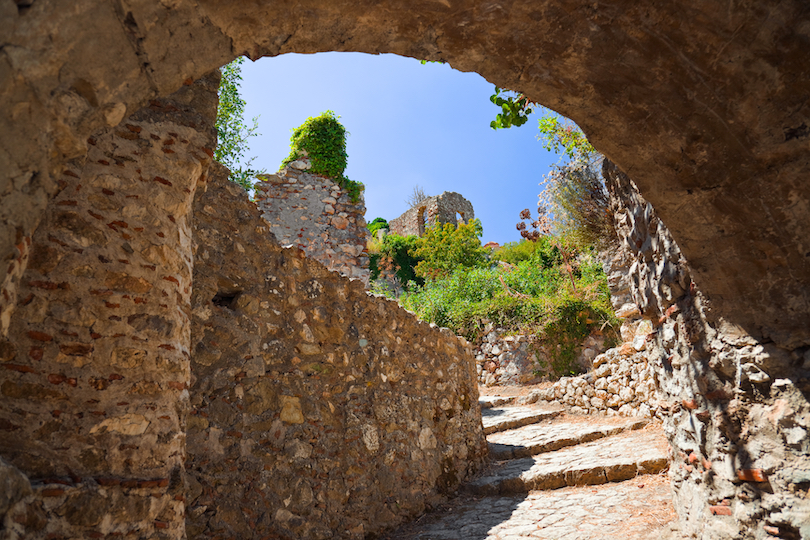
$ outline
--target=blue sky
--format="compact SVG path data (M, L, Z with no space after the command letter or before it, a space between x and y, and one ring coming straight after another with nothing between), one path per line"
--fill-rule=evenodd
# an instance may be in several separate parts
M290 54L242 64L242 95L247 103L246 118L259 117L259 137L251 138L248 157L257 156L252 166L274 172L289 152L290 131L308 118L333 109L351 135L347 138L348 165L345 175L365 184L366 221L381 217L391 220L407 210L405 200L419 184L429 196L446 191L457 191L470 201L484 228L482 242L494 241L502 243L521 239L515 225L523 208L536 209L540 181L559 157L544 150L537 138L537 113L519 128L493 130L488 126L500 110L488 100L495 87L476 73L461 73L444 64L421 64L418 60L390 55L369 55L357 53L321 53L314 55Z

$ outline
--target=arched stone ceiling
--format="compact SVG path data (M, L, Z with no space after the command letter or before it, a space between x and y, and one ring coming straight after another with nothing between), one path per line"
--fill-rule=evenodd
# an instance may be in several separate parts
M513 88L579 122L596 146L633 178L666 222L691 264L697 284L712 300L714 313L787 347L810 343L810 23L810 5L804 0L766 1L663 1L659 2L556 0L247 0L236 2L213 0L75 0L69 4L52 0L4 0L0 8L0 123L0 259L15 255L13 244L34 228L47 200L57 189L53 179L66 161L83 157L86 137L99 127L114 124L156 95L163 95L244 53L254 58L291 52L346 51L389 53L449 62L455 69L477 72L499 86ZM299 74L301 82L326 83L313 74Z

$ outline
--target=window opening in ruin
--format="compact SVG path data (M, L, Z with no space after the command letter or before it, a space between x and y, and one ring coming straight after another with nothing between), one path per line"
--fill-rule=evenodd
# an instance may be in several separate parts
M426 207L420 207L418 215L419 232L419 236L423 236L427 227L427 216Z
M457 212L456 218L456 222L457 226L461 224L466 224L467 222L465 218L465 216L463 212Z
M236 301L243 291L239 290L231 290L227 291L219 291L212 299L212 303L217 306L232 310L236 309Z

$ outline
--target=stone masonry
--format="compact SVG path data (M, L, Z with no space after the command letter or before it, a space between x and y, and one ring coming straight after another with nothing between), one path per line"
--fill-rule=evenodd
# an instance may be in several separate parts
M329 178L306 172L312 165L305 155L275 174L260 176L261 181L255 184L255 195L257 203L272 232L282 245L292 245L301 249L309 256L325 265L328 269L336 271L349 278L362 280L367 286L369 279L369 261L366 249L367 231L364 215L366 211L362 191L357 202L353 202L348 194Z
M218 164L209 192L203 196L212 162L218 72L132 114L121 125L93 135L86 164L62 171L61 189L27 247L30 256L8 338L0 342L0 534L3 539L109 538L156 539L226 536L300 538L357 538L397 523L438 502L481 465L485 452L472 357L468 343L421 322L386 300L367 296L360 280L351 281L328 270L296 248L281 250L255 205Z
M191 206L198 184L204 181L216 139L212 120L216 115L218 72L180 89L169 98L156 100L117 126L91 137L85 166L61 171L61 192L52 200L43 223L31 241L31 260L21 282L19 303L10 324L13 341L3 341L0 372L0 456L29 477L33 492L30 503L9 519L24 538L100 538L110 535L131 538L184 538L184 503L185 417L188 409L189 357L192 275Z
M296 247L281 248L242 189L214 173L206 191L195 200L195 259L192 326L192 413L187 422L189 489L187 493L189 537L198 538L281 538L285 539L364 538L420 514L429 505L435 505L480 467L486 454L471 346L462 339L420 321L389 299L367 295L360 280L350 281L326 269Z
M665 429L674 452L671 470L675 503L684 535L704 539L810 538L810 402L810 347L789 349L781 348L765 339L754 337L739 326L712 313L711 304L692 281L690 267L651 204L640 195L635 184L612 163L606 162L604 168L619 235L632 261L630 269L632 298L644 320L636 328L631 359L647 371L652 368Z
M410 209L397 218L389 221L390 233L405 236L411 235L422 236L426 228L436 223L444 224L449 223L457 225L461 222L468 223L474 219L474 211L471 203L459 194L454 192L444 192L440 195L427 198Z

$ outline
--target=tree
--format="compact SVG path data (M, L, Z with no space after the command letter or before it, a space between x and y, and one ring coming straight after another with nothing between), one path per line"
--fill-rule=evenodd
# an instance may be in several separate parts
M252 118L252 126L248 127L245 122L244 115L246 102L240 96L241 66L244 61L244 57L239 57L222 68L222 77L218 91L219 101L215 126L217 133L217 147L214 154L214 159L232 171L229 179L250 190L253 184L251 179L266 172L265 170L256 170L250 167L255 157L249 159L243 164L244 156L248 149L248 139L258 135L258 117Z
M429 197L421 186L417 185L413 187L413 193L411 193L405 201L408 206L408 208L412 208Z
M419 239L415 248L412 253L423 260L416 265L415 271L416 275L425 278L434 279L451 274L456 268L463 267L471 268L485 266L487 262L487 250L482 247L479 238L483 233L482 226L480 220L475 219L466 224L462 223L457 226L450 223L443 224L438 223L427 229L424 236Z

